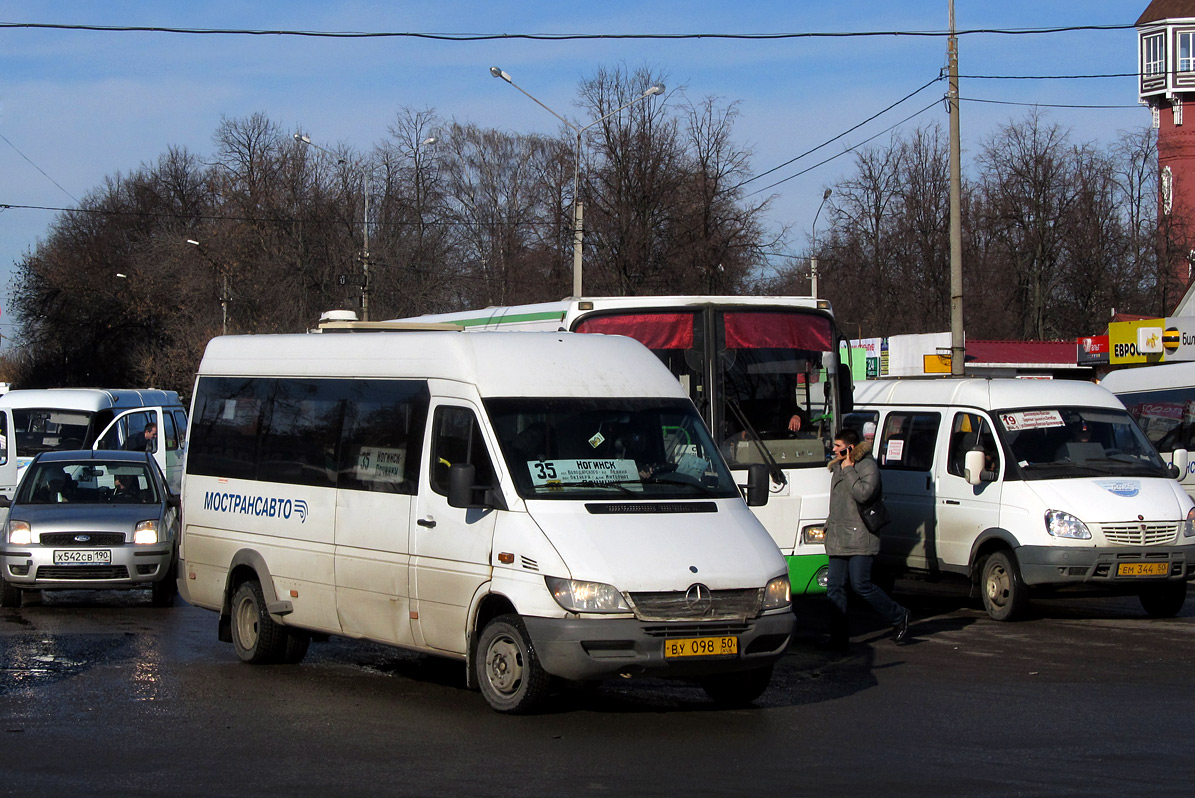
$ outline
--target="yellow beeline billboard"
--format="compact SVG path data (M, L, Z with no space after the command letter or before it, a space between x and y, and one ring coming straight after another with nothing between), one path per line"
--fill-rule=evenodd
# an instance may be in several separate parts
M1195 317L1183 316L1110 323L1108 328L1109 365L1140 365L1179 361L1195 361Z

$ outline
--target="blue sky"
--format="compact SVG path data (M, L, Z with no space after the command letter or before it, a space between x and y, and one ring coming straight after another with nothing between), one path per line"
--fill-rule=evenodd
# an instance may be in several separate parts
M0 205L70 207L105 178L156 160L169 146L182 146L203 157L213 152L211 137L222 117L241 118L260 111L288 130L303 130L319 143L367 149L382 140L400 107L434 108L440 116L513 131L555 133L559 122L508 85L489 76L488 67L499 65L521 86L557 111L571 116L578 83L602 65L650 66L664 73L669 92L681 90L694 101L709 95L741 102L735 139L752 150L754 171L766 171L853 126L935 77L945 63L945 38L915 37L810 38L779 40L428 41L407 38L329 39L268 36L220 36L0 28L0 135ZM516 3L299 0L140 2L113 0L0 0L0 22L275 30L453 33L769 33L945 30L948 0L881 0L717 2L710 0L568 3L527 0ZM960 72L964 75L1066 75L1134 72L1136 37L1131 29L1014 36L982 34L960 38ZM1126 106L1112 110L1046 108L1048 118L1069 128L1077 141L1110 142L1121 131L1149 124L1149 112L1136 104L1134 79L1018 81L962 79L962 97L1018 103ZM1133 24L1148 0L955 0L958 29ZM770 223L793 226L791 250L802 250L823 189L852 171L849 154L776 187ZM0 333L11 335L7 298L12 265L44 237L55 215L52 211L0 208ZM849 136L757 183L764 186L870 137L941 96L945 84L938 84ZM1028 113L1025 107L964 101L961 114L964 160L1001 126ZM948 119L940 103L904 127Z

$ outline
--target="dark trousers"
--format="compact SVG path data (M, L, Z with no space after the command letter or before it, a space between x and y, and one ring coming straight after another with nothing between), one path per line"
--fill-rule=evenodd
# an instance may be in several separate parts
M847 617L847 588L848 579L852 590L865 600L893 626L899 626L907 610L871 581L871 575L874 559L873 555L855 555L851 556L829 556L827 596L832 606L831 637L844 642L849 636L849 627Z

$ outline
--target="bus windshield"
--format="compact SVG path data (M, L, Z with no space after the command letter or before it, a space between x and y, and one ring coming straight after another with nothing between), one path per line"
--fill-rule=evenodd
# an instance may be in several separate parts
M714 305L703 308L672 308L665 310L631 310L587 316L576 325L576 332L618 334L635 338L652 350L681 382L711 428L725 458L733 468L772 461L782 467L824 467L834 427L830 397L834 393L822 368L823 354L834 349L833 323L828 315L806 308L732 307Z
M1024 478L1028 480L1099 476L1167 477L1167 467L1127 412L1109 408L1057 407L1003 410L994 414L1003 437Z
M629 495L641 500L716 498L735 498L741 494L691 404L683 400L649 399L499 398L484 400L500 446L519 493L524 499L624 498Z

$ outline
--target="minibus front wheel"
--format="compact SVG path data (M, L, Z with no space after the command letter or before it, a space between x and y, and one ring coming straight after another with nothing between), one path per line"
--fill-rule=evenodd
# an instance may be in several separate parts
M477 645L475 667L481 692L492 708L500 713L523 714L533 711L547 696L552 678L541 666L523 624L517 615L508 614L499 616L488 623L483 630Z
M1028 602L1028 587L1024 584L1014 554L1008 550L998 550L989 555L982 563L980 584L984 607L992 619L999 621L1012 621L1022 615Z
M1183 581L1145 587L1139 594L1139 600L1146 613L1151 617L1159 618L1172 617L1178 614L1182 609L1186 599L1187 591L1187 583Z

